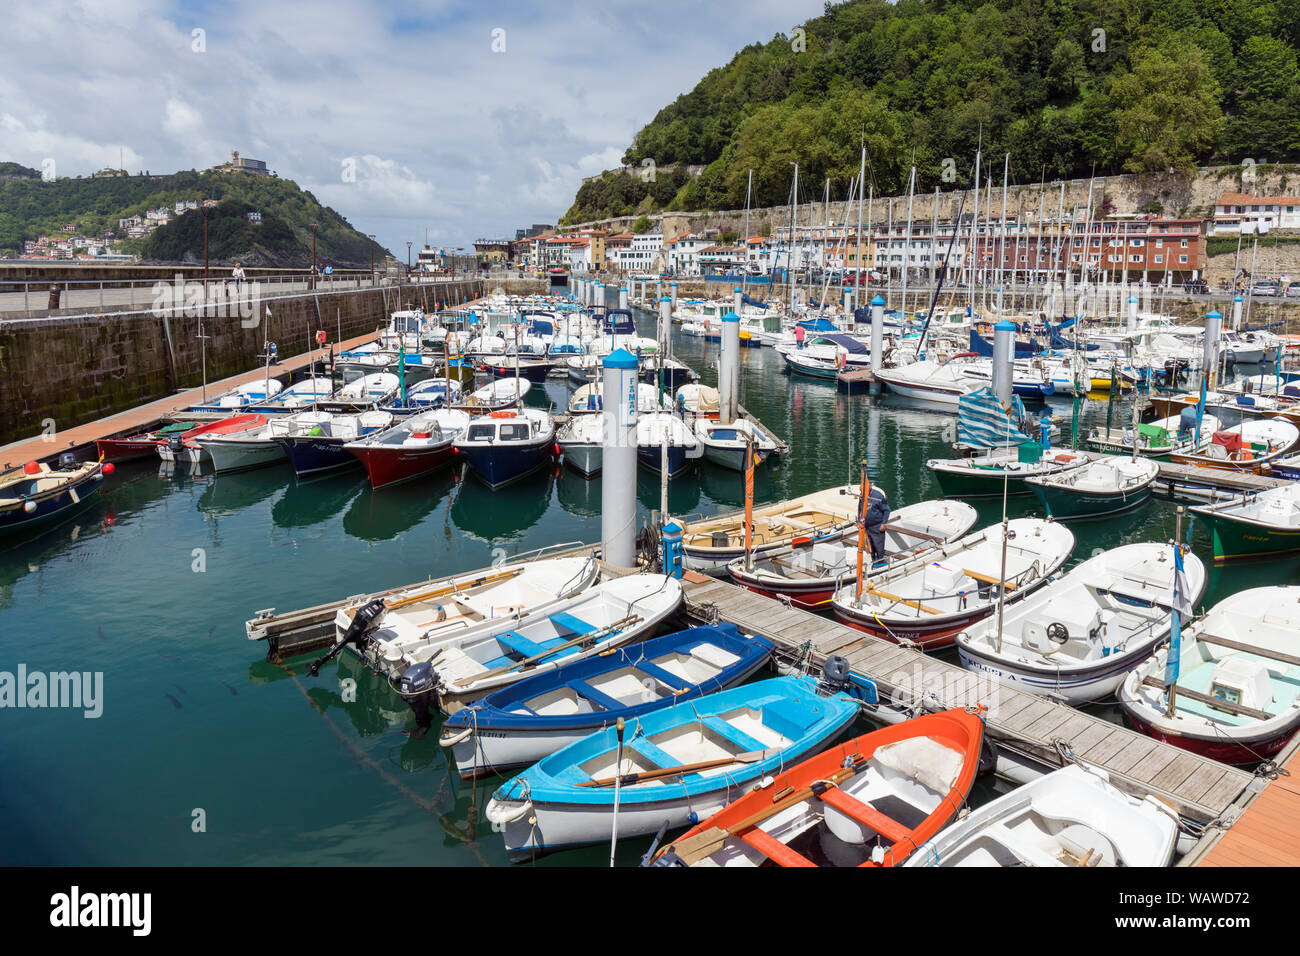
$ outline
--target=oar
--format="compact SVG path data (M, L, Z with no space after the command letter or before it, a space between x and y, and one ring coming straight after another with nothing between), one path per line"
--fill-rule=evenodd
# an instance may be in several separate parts
M443 597L485 584L498 582L522 574L524 567L484 576L459 584L447 585L408 597L387 605L387 610L394 610L423 601Z
M580 787L602 787L615 785L619 780L624 785L638 782L675 776L737 763L753 763L777 754L776 750L766 749L741 753L724 758L719 758L688 764L636 773L623 774L619 777L596 779L576 784Z
M671 850L688 865L707 857L721 848L729 837L743 832L790 807L807 800L816 793L811 785L794 792L733 826L726 828L710 827L691 837L668 846L665 851ZM856 761L853 766L842 768L820 783L836 786L862 769Z
M599 629L576 637L564 643L510 665L497 668L472 678L472 682L478 682L537 662L575 645L596 640L608 633L628 627L641 621L641 616L631 615Z

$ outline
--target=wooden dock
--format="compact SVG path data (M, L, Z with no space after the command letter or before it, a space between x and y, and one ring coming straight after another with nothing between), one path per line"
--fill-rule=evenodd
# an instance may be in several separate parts
M1216 867L1260 866L1300 866L1300 736L1296 736L1279 754L1274 763L1280 772L1273 778L1257 777L1225 814L1226 828L1215 828L1207 832L1193 849L1179 862L1179 866Z
M688 572L683 579L688 615L700 621L724 620L774 641L785 658L807 657L818 667L832 654L846 658L853 673L874 681L882 699L913 700L921 693L937 707L946 708L983 703L989 707L987 729L999 748L1042 765L1057 768L1073 757L1107 770L1114 785L1138 795L1152 794L1175 807L1182 816L1199 824L1217 820L1254 779L1250 773L1192 754L1042 696L1024 693L957 666L716 579Z
M1158 491L1167 497L1202 502L1219 500L1277 487L1289 483L1283 479L1243 472L1168 462L1157 462L1160 471L1155 484Z

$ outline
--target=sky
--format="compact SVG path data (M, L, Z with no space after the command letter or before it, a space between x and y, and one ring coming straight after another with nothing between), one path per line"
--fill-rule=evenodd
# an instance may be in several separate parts
M408 242L464 248L480 237L514 237L516 228L557 221L570 205L582 178L617 165L635 133L663 107L750 42L763 42L821 12L823 0L610 0L569 4L450 0L207 0L16 0L0 33L0 158L44 170L52 162L55 176L87 175L108 166L159 173L218 165L236 149L310 191L401 258Z

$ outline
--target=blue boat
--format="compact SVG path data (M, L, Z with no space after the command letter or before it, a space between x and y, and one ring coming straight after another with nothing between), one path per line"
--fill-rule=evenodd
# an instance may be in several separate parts
M273 436L282 447L297 476L303 477L361 463L345 446L349 443L389 428L393 423L393 414L382 411L371 411L358 414L337 414L326 412L312 412L301 414L290 420L288 434Z
M621 716L628 721L667 706L675 706L743 682L769 659L774 645L762 637L742 635L733 623L716 626L695 627L638 644L619 648L609 655L589 659L513 684L453 714L444 722L440 744L451 748L462 779L518 769L613 723Z
M811 677L791 677L767 680L722 691L682 706L663 708L627 722L620 762L616 727L608 727L554 753L496 789L484 812L490 822L502 832L509 857L518 862L558 850L610 839L615 798L614 773L619 773L618 836L622 838L656 833L661 826L682 827L707 817L753 788L757 782L825 746L847 727L858 713L858 703L850 697L824 689Z
M63 453L56 469L44 463L28 462L21 468L0 474L0 535L23 532L34 527L50 523L71 513L98 492L105 475L111 473L115 466L98 462L77 463L70 453Z
M492 488L497 488L530 474L553 460L556 450L554 421L549 413L537 409L500 410L473 419L465 432L455 443L456 453L466 460L476 475Z

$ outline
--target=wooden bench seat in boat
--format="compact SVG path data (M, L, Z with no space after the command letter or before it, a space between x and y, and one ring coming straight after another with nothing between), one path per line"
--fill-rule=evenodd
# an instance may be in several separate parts
M646 660L640 660L634 665L637 670L677 691L681 691L687 687L687 682L681 678L667 671L650 661Z
M569 631L576 635L586 634L596 630L595 626L565 612L554 612L548 616L552 623Z
M548 646L533 641L515 631L507 631L496 635L496 639L505 646L526 657L530 657L545 653L548 649Z
M571 679L567 683L574 691L594 704L607 711L623 709L628 705L599 691L583 680L577 679Z
M762 751L766 749L764 744L741 731L725 720L715 715L709 715L702 719L702 724L730 743L735 745L739 748L738 752L747 752Z

